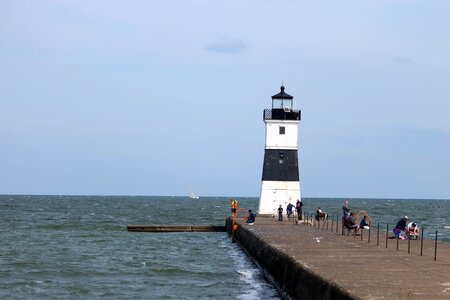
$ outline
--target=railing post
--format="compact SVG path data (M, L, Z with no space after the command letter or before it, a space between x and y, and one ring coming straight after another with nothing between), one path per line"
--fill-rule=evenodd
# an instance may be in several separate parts
M371 233L371 227L373 226L369 226L368 233L368 243L370 243Z
M387 223L387 225L386 229L387 227L386 232L386 248L388 248L388 238L389 226Z
M379 246L379 239L380 225L378 221L377 228L377 246Z
M423 238L424 228L422 228L421 233L421 245L420 256L423 256Z
M437 259L437 242L438 232L436 229L435 236L435 246L434 257L434 261L438 260Z
M360 228L361 232L361 242L363 239L363 230L364 229Z
M407 235L408 247L408 253L410 253L410 235Z
M331 232L333 232L334 224L334 216L332 216L331 230Z
M398 252L399 246L399 242L400 238L397 238L396 241L396 249Z
M336 219L336 233L338 233L338 228L339 222L338 224L339 217L337 214Z

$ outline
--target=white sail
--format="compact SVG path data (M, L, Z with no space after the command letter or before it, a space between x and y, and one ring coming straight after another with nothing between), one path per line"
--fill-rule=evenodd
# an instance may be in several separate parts
M199 196L193 192L193 191L189 186L189 198L192 199L199 199Z

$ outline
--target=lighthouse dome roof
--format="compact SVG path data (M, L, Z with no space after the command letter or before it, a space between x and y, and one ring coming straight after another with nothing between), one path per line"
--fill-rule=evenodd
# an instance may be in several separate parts
M293 99L293 96L290 95L284 92L285 88L283 84L280 88L281 92L277 94L272 96L272 99Z

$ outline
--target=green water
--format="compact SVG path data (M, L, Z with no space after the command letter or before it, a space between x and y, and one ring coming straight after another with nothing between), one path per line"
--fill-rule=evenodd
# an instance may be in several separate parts
M0 299L100 299L122 299L126 298L147 299L278 299L278 295L272 286L265 281L261 272L229 238L226 233L128 233L125 228L129 224L206 224L223 225L230 209L230 199L223 197L192 199L185 197L116 197L84 196L16 196L2 195L0 199L0 223L2 230L0 234ZM437 229L441 240L450 242L450 201L435 200L350 199L350 207L354 210L367 210L375 222L395 224L398 219L405 214L420 225L431 238ZM305 198L304 211L312 213L318 205L333 215L341 215L342 199L323 199ZM258 198L239 198L240 207L257 210Z

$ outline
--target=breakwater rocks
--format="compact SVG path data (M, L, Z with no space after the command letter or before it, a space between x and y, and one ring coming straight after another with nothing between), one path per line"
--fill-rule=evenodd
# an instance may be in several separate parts
M433 260L433 241L425 241L424 248L425 255L419 256L420 244L417 240L411 245L408 254L406 241L402 241L397 251L396 242L392 240L386 249L384 243L375 243L373 235L370 243L362 238L344 235L335 231L329 231L305 225L297 225L292 222L278 222L274 218L257 218L255 225L248 225L241 219L234 220L238 226L234 233L234 239L241 247L263 270L268 279L279 289L281 295L287 299L450 299L450 245L440 242L438 261ZM231 236L232 230L232 219L227 219L226 226Z

